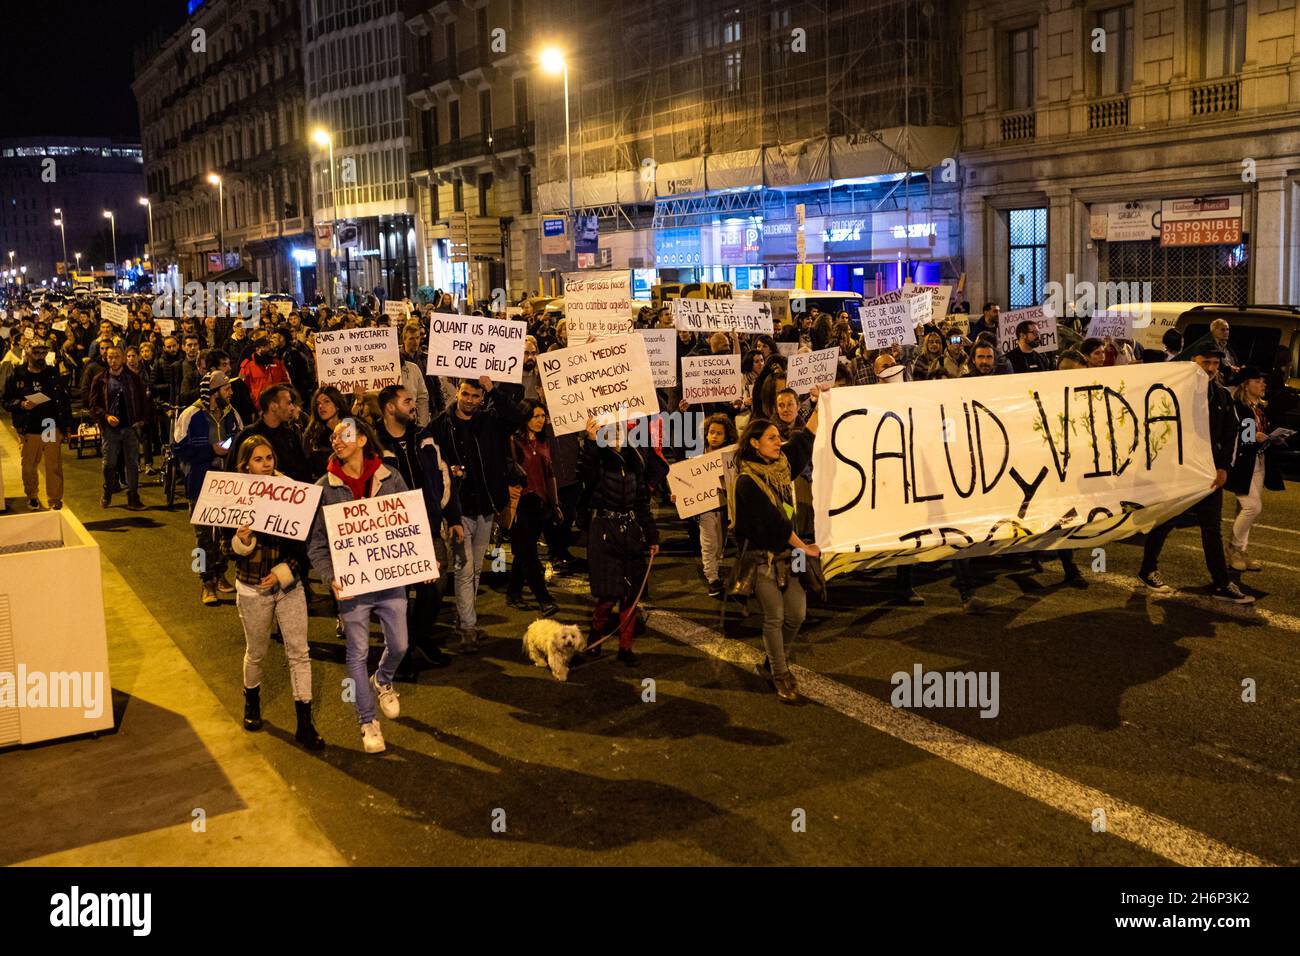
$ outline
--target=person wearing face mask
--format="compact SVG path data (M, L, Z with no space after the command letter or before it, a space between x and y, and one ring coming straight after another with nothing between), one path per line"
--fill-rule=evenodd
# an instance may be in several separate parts
M255 403L259 403L262 391L271 385L292 383L286 367L273 353L269 335L264 329L259 328L251 337L253 352L240 367L240 377L248 387L251 399Z

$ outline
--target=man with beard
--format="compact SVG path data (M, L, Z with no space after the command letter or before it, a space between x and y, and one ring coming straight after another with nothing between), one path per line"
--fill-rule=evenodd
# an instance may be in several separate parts
M973 349L972 366L970 373L971 377L981 377L990 376L998 373L996 361L996 351L994 346L985 341L977 341Z
M181 361L180 378L177 394L179 404L183 406L191 404L198 400L200 387L204 373L200 362L201 340L197 334L186 334L183 338L182 350L184 354Z
M301 433L296 425L302 400L290 384L276 383L265 387L259 395L258 404L261 413L259 418L239 432L232 447L238 450L246 439L255 435L267 438L275 454L276 470L288 477L298 481L310 481L310 471L303 446Z
M283 363L273 353L269 335L266 330L259 328L251 336L253 352L240 366L240 377L248 386L251 399L260 406L260 397L263 391L273 385L290 383L290 377ZM279 450L277 447L277 462Z

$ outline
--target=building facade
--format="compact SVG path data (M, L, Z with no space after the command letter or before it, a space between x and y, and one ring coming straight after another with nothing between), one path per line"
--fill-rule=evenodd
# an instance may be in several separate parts
M312 150L317 220L332 225L330 239L320 243L321 268L329 268L333 283L333 301L353 300L377 288L394 297L410 293L418 270L418 236L408 159L412 149L411 108L405 98L405 69L414 44L404 24L408 16L402 0L302 0L302 55L306 70L307 113L311 132L324 138Z
M1004 308L1041 303L1047 283L1150 283L1152 300L1234 303L1300 303L1300 4L1286 0L969 0L964 11L962 176L964 240L969 272L969 299L996 299Z
M143 158L140 145L85 137L0 138L0 271L10 271L9 251L14 251L13 266L26 285L52 284L63 275L65 237L69 275L80 262L84 274L112 275L113 225L104 215L105 210L115 213L118 273L128 258L134 267L147 251L147 216L138 199L144 194Z
M299 5L291 0L212 0L195 8L186 24L168 36L139 47L134 88L139 106L148 196L151 202L156 253L174 281L200 281L239 265L253 274L266 291L286 291L309 298L317 286L314 246Z

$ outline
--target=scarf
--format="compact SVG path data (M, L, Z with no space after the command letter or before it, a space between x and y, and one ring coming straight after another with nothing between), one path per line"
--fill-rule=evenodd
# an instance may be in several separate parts
M379 457L365 457L360 477L354 478L346 473L341 462L336 457L331 457L328 466L328 472L342 480L351 491L355 500L364 498L371 479L382 463Z
M727 496L729 527L733 532L736 526L737 512L735 496L737 483L742 475L749 475L777 509L789 515L794 502L791 472L787 458L783 454L774 462L768 462L737 458L737 472L736 481L728 485Z

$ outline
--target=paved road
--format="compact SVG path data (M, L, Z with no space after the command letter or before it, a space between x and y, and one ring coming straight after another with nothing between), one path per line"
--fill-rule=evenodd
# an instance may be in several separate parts
M315 821L347 859L360 864L723 863L766 864L1125 864L1300 862L1300 753L1295 745L1300 679L1295 650L1300 630L1300 493L1270 494L1252 548L1268 567L1244 576L1243 586L1260 597L1257 612L1219 606L1194 589L1207 582L1195 530L1176 532L1167 546L1163 572L1183 593L1157 601L1133 586L1139 546L1127 541L1107 548L1105 573L1091 574L1087 591L1059 587L1059 566L989 565L979 570L989 613L965 615L942 568L918 572L923 609L888 606L892 571L832 582L829 606L813 608L796 657L812 702L786 707L745 666L759 657L758 615L719 626L719 603L708 598L696 559L668 553L654 568L649 635L638 643L643 664L632 671L606 658L581 668L563 685L521 659L519 636L531 616L508 609L493 584L485 585L481 621L493 638L485 652L401 686L403 717L383 724L390 751L382 758L363 754L352 707L339 700L343 653L329 616L312 617L311 634L321 732L332 745L322 756L306 754L292 742L292 707L281 649L274 644L262 695L269 728L256 739L263 754L304 799ZM164 511L159 488L145 488L146 512L99 508L98 459L67 463L68 502L237 721L241 714L242 636L233 604L204 609L188 556L194 542L183 511ZM924 669L997 671L1001 710L993 720L956 708L901 711L889 706L892 673ZM556 582L562 620L580 620L590 607L580 578ZM1256 681L1258 702L1241 701L1244 678ZM681 526L665 515L671 545Z

